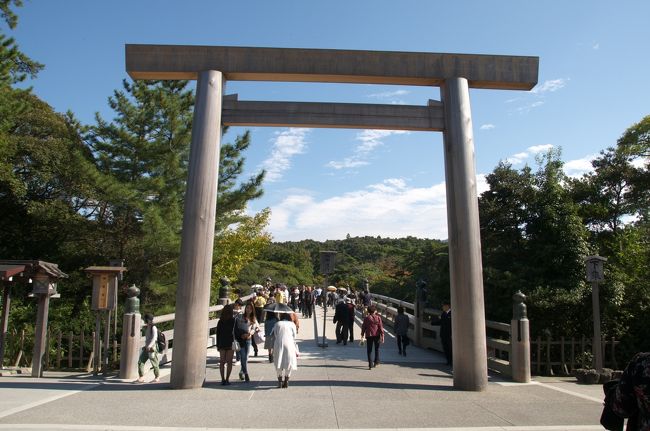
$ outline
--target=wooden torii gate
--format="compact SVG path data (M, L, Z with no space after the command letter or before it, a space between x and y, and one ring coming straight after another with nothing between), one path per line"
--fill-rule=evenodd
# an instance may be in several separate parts
M226 125L251 126L284 126L443 131L445 167L453 333L454 387L464 390L481 391L487 389L486 342L481 253L472 125L469 88L522 90L531 90L538 81L538 57L340 50L159 45L126 45L126 70L133 79L177 80L182 79L198 80L193 125L182 237L179 279L176 302L176 318L171 382L172 388L199 388L205 380L206 357L205 353L215 220L221 128ZM223 96L226 80L349 83L436 86L441 88L442 101L429 101L427 106L327 103L239 101L236 96Z

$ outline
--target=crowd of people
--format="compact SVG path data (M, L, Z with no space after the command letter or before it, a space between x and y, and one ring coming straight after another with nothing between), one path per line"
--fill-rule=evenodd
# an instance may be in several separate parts
M257 358L260 349L266 349L269 362L273 364L277 374L279 388L287 388L292 371L296 370L299 351L296 340L300 327L299 313L305 318L312 318L315 306L331 307L335 310L333 320L336 325L336 344L354 342L354 321L357 308L362 311L364 318L361 330L361 344L367 343L369 369L379 365L379 344L384 342L384 332L381 319L376 313L367 290L357 293L346 288L328 289L310 286L299 286L292 288L280 283L272 285L268 279L266 285L255 285L253 293L245 302L241 297L223 307L216 329L216 346L219 352L219 367L222 386L230 385L233 365L239 365L238 379L249 383L248 359L252 355ZM155 382L159 381L158 347L156 343L158 331L153 322L153 315L145 314L145 344L138 362L139 382L143 382L144 364L150 360L155 376ZM370 359L374 347L374 361Z

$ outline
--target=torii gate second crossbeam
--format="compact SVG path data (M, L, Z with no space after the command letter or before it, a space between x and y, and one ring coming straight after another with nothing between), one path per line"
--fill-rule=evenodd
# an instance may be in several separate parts
M205 354L217 191L218 166L222 125L240 125L329 127L443 131L444 147L453 331L454 387L464 390L481 391L487 389L486 341L479 222L469 88L530 90L538 83L538 57L339 50L158 45L126 45L126 70L133 79L198 79L183 226L179 280L176 302L176 320L171 382L172 388L199 388L204 383L206 362ZM225 80L316 82L440 86L442 102L432 101L426 106L374 105L358 104L238 101L236 97L223 96Z

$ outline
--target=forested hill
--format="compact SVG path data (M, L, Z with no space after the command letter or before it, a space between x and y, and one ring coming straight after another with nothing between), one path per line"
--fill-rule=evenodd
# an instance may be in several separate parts
M329 240L322 242L307 240L296 242L274 242L254 261L244 268L240 274L239 281L242 286L263 282L269 276L275 282L281 282L288 285L305 284L319 284L325 282L324 278L320 273L320 251L337 251L335 272L329 276L327 283L361 290L367 278L373 292L411 301L414 297L416 281L421 279L427 282L433 298L442 299L448 297L449 285L447 244L443 241L409 237L396 239L377 237L352 237L348 236L345 240Z

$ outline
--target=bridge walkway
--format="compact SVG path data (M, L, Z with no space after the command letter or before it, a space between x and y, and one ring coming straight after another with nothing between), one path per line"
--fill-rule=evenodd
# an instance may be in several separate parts
M281 429L368 429L511 430L600 430L598 423L601 407L600 388L580 386L559 380L526 384L515 384L491 375L488 390L482 393L453 390L451 368L445 365L441 354L410 346L407 357L399 356L393 336L389 333L381 349L382 365L368 371L364 347L358 346L358 342L344 346L335 344L331 309L328 313L326 332L329 342L327 348L317 347L315 330L322 334L322 309L317 307L316 320L301 319L299 342L301 353L298 370L293 373L288 389L276 389L277 379L264 350L248 361L252 382L237 382L224 388L220 383L216 348L208 349L207 374L205 386L196 390L171 390L169 384L169 367L163 367L161 383L139 384L84 374L46 373L46 378L36 379L20 375L0 378L0 429L67 430L138 430ZM234 367L232 378L237 378L238 367ZM359 338L358 321L354 337Z

